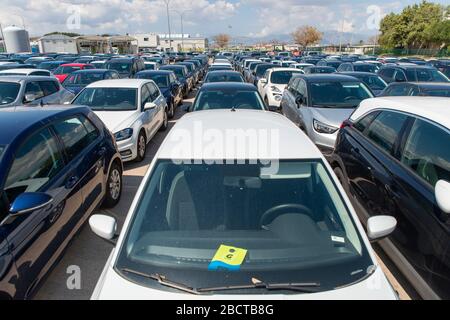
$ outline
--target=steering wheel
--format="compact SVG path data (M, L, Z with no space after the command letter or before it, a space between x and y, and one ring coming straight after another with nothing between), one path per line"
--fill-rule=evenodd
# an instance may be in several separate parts
M289 209L294 211L289 213L292 213L305 214L311 217L313 215L311 210L307 207L303 205L297 204L289 203L287 204L283 204L275 206L269 209L263 213L260 219L260 226L264 226L270 223L276 218L279 216L284 214Z
M345 98L344 101L354 100L358 100L358 98L354 96L349 96Z

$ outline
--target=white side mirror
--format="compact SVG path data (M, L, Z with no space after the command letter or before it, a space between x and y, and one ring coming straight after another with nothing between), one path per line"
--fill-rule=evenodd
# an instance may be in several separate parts
M444 180L439 180L436 185L435 188L435 195L436 201L440 209L445 213L450 214L450 183Z
M379 240L387 236L392 233L396 229L397 221L393 216L380 215L378 216L374 216L369 218L367 222L367 229L369 240L374 241Z
M109 240L113 239L116 233L117 227L116 221L113 217L97 214L90 217L89 222L90 227L93 232L100 237L104 239Z
M156 104L152 102L149 102L144 105L144 110L148 110L156 108Z

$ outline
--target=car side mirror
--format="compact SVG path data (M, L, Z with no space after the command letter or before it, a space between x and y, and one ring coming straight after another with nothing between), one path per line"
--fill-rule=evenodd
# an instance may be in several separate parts
M156 104L152 102L148 102L146 103L145 103L144 107L144 111L147 110L153 109L156 108Z
M385 215L380 215L378 216L374 216L369 218L367 222L367 230L368 236L370 241L377 241L382 239L386 237L394 231L397 225L397 221L394 217Z
M450 214L450 182L448 182L444 180L439 180L436 185L435 188L435 197L439 208L445 213Z
M9 216L13 217L17 216L37 210L41 209L45 207L50 204L54 200L51 196L45 193L37 192L26 192L17 196L11 205L9 211Z
M117 225L116 219L112 217L105 215L97 214L90 217L89 222L90 227L93 232L98 236L103 239L110 241L116 237Z
M305 100L303 96L301 95L297 96L297 97L295 101L298 107L299 107L304 104Z

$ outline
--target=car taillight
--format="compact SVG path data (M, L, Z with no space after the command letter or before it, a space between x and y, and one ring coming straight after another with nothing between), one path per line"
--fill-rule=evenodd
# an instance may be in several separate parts
M342 129L346 127L351 127L352 123L348 120L346 120L340 125L340 129Z

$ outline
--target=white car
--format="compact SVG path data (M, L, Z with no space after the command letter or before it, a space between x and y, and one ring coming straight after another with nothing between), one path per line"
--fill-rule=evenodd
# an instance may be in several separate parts
M54 75L48 70L44 69L23 68L23 69L18 68L16 69L12 69L4 70L0 71L0 76L22 76L20 75L29 76L45 76L49 77Z
M275 67L267 70L263 78L259 80L257 85L259 93L263 98L266 104L271 110L275 110L279 109L283 93L293 74L303 74L303 71L298 69L292 68L279 68Z
M200 111L188 114L181 118L162 143L139 188L126 219L120 235L116 240L116 219L105 215L93 215L88 222L94 233L103 238L116 243L102 272L92 295L91 299L230 299L243 301L257 299L283 300L290 299L396 299L397 295L389 283L379 265L369 242L385 237L397 226L394 218L380 215L369 220L367 237L348 198L329 164L308 137L283 116L272 112L240 109ZM249 146L267 146L271 148L249 148Z
M167 105L166 100L155 83L151 80L143 79L118 79L98 81L90 84L79 93L72 102L72 104L83 105L89 106L104 123L107 127L114 135L117 143L118 149L124 162L133 160L140 161L144 159L146 151L146 146L159 129L164 130L168 127Z
M144 61L145 69L146 70L158 70L160 66L160 64L156 62L148 61Z

